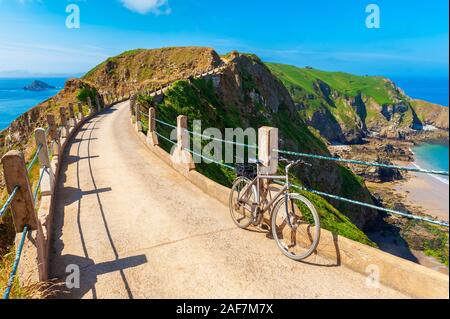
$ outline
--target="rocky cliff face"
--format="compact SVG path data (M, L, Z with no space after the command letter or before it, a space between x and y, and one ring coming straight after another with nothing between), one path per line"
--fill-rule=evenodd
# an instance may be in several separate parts
M411 100L407 95L390 80L380 77L358 76L336 72L325 72L309 68L303 69L285 65L268 63L268 65L272 72L285 84L299 109L299 113L308 125L318 130L323 138L330 142L357 144L361 142L363 138L371 135L385 138L400 139L416 139L419 134L424 133L423 126L436 124L436 128L448 131L448 109L437 105L431 105L425 102Z

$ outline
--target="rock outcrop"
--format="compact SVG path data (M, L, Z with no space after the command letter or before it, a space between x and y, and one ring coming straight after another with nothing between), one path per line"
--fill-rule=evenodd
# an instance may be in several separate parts
M55 87L48 84L42 81L36 80L29 85L24 87L24 90L29 91L43 91L53 89L55 89Z

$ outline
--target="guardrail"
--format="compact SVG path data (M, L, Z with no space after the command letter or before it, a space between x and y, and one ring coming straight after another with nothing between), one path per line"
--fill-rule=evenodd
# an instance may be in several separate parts
M36 151L28 165L26 165L24 154L18 151L12 150L6 153L1 160L3 167L6 185L9 195L0 210L0 218L4 217L7 211L11 209L16 234L21 237L16 249L16 253L3 298L8 300L17 275L22 255L26 249L34 260L31 271L37 273L32 280L38 282L46 281L48 275L47 261L50 226L43 221L52 219L52 204L56 181L60 165L62 153L69 139L73 133L85 120L94 115L102 109L100 101L97 96L94 106L90 98L86 99L89 109L89 117L84 116L82 103L78 103L78 112L75 112L74 106L70 103L67 107L61 107L59 111L60 125L56 125L56 117L52 114L47 115L47 129L37 128L34 132L35 142L37 146ZM32 193L29 174L38 162L40 166L40 171L36 186ZM36 207L40 194L40 208ZM26 238L31 239L27 244Z

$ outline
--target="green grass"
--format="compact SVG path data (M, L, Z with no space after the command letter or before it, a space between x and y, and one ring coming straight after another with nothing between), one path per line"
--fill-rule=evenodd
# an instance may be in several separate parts
M273 63L266 63L270 70L285 83L293 84L303 89L310 94L315 94L314 84L319 80L341 93L348 96L354 97L362 93L373 98L379 105L390 104L394 102L388 94L392 90L392 86L381 77L363 76L359 76L341 72L329 72L312 69L300 68L288 65Z

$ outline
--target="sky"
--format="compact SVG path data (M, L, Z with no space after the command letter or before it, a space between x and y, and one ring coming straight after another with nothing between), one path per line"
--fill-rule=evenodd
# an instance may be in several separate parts
M24 76L34 74L83 74L108 57L135 48L152 48L189 45L213 47L221 54L234 50L256 54L266 61L313 67L331 71L343 71L358 74L393 76L439 76L448 78L449 40L449 27L448 0L419 1L415 0L326 0L317 1L301 0L129 0L0 0L0 76ZM365 12L369 4L376 4L380 11L379 28L367 28L366 20L370 13ZM80 10L80 28L68 28L66 8L75 4Z

